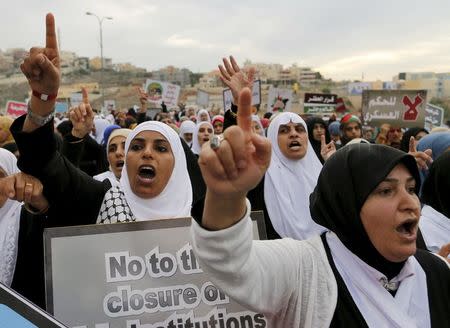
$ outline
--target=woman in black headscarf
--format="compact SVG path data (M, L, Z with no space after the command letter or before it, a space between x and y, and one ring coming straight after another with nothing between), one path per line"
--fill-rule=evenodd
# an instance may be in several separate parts
M416 141L418 141L424 136L428 134L428 132L426 129L419 127L414 127L410 128L403 134L400 145L400 150L404 151L405 153L409 152L409 144L411 136L415 138Z
M308 130L308 136L312 146L317 156L322 164L325 162L321 155L321 136L325 134L325 140L327 144L330 142L330 135L325 122L321 117L309 117L306 122Z
M420 227L422 231L424 239L428 249L433 252L438 252L442 247L450 242L450 152L447 151L434 161L430 168L429 173L423 184L421 198L424 205L420 222Z
M311 215L316 222L331 230L305 241L286 239L275 241L252 241L252 224L249 218L250 204L245 201L245 194L261 177L270 161L270 145L268 141L252 134L247 116L251 98L249 89L241 94L240 120L239 126L225 133L226 147L213 149L208 146L202 149L200 160L203 175L208 188L202 225L194 223L192 227L194 249L204 271L208 273L213 282L230 296L252 310L263 313L269 320L269 327L440 327L448 325L448 315L450 300L450 270L443 260L427 252L415 249L421 205L417 197L420 181L415 158L400 151L381 145L357 144L342 148L326 161L316 187L310 198ZM221 164L231 157L239 164L234 170Z

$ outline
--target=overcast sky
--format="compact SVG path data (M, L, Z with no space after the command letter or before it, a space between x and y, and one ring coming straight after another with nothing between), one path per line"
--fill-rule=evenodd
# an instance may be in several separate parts
M358 0L227 1L203 0L165 0L161 1L147 0L12 0L0 0L1 21L0 46L2 50L14 47L28 48L45 44L45 13L50 12L54 13L61 40L61 49L75 52L80 56L94 57L100 55L98 22L94 17L84 15L87 10L102 16L113 16L113 21L105 20L103 24L104 57L112 57L113 62L128 62L151 70L170 65L188 68L195 72L205 72L216 68L223 56L233 54L241 64L247 58L254 62L279 63L288 66L294 63L319 69L324 76L338 80L347 79L360 79L364 72L364 80L389 80L400 71L425 71L450 72L450 0L378 0L374 1Z

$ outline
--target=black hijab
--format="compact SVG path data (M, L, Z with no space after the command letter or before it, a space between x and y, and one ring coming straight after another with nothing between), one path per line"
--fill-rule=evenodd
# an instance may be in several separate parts
M445 216L450 219L450 151L447 151L437 158L430 167L428 175L423 184L421 199L424 204L428 205Z
M409 141L411 136L416 137L417 134L421 132L426 132L424 133L428 134L428 131L426 129L419 127L413 127L411 128L410 128L403 134L402 139L400 145L400 150L401 150L407 153L408 151L409 153Z
M404 263L395 263L387 260L378 252L371 242L361 222L360 211L369 194L377 187L397 164L401 163L405 165L416 181L416 194L420 186L420 178L415 159L410 155L391 147L376 144L355 144L344 147L339 150L325 162L314 191L310 196L310 207L311 215L314 221L334 232L345 246L366 263L391 279L399 273Z
M321 142L314 139L313 136L313 131L315 124L322 124L325 131L325 137L326 143L330 143L330 135L326 124L324 120L320 117L309 117L306 122L308 130L308 137L311 144L318 158L323 165L324 161L324 160L321 155Z

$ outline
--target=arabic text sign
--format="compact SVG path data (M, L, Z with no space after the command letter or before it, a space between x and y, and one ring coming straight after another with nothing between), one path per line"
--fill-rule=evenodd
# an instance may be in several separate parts
M147 92L149 101L155 103L160 104L164 101L165 105L170 108L171 107L177 107L180 90L180 86L166 82L148 79L145 84L144 89Z
M45 233L47 308L61 321L72 327L94 327L98 326L111 328L126 327L174 327L180 324L203 327L212 317L226 327L235 322L249 321L252 327L266 327L265 318L260 314L250 312L228 298L225 293L216 288L202 270L193 253L190 236L190 218L116 224L97 225L48 229ZM259 232L260 226L254 224L255 236L266 236L264 231ZM264 226L261 212L259 222Z
M206 91L200 90L198 90L197 93L196 104L203 107L208 107L209 103L209 95Z
M312 114L330 114L334 112L336 107L338 95L332 94L309 93L305 93L304 102L304 112Z
M444 114L444 109L440 107L431 104L427 104L426 107L425 112L426 110L425 117L425 123L424 127L429 131L430 131L435 127L437 127L442 126L443 122Z
M425 118L426 94L426 90L364 90L362 98L362 111L364 123L371 126L379 126L387 122L393 126L410 128L408 127L424 126Z
M261 104L261 81L259 80L255 80L253 84L252 91L252 105L257 105ZM233 100L232 94L231 90L228 88L223 91L224 109L224 111L231 109L232 100Z
M51 315L50 315L11 289L0 283L0 298L1 302L0 307L0 327L22 327L26 328L43 327L53 328L62 327L67 327L56 321Z
M13 101L8 101L6 105L6 115L8 115L14 117L18 117L22 115L27 113L27 103L23 102Z

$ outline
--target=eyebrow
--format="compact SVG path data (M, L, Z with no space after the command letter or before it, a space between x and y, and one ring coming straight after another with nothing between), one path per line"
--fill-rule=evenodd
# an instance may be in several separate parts
M398 183L399 181L399 179L391 178L386 178L381 182L387 182ZM414 177L411 176L407 178L407 183L412 182L410 181L415 181Z

